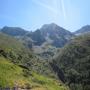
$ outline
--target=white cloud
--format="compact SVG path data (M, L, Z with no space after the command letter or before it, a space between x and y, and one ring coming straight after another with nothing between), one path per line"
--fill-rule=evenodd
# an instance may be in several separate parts
M47 3L45 3L46 0L43 0L41 1L41 0L31 0L38 5L42 6L43 7L51 11L52 13L57 14L58 13L57 5L54 5L57 4L57 0L49 0L49 1L51 1L51 3L50 2L48 2L48 0L47 0ZM52 3L52 2L54 2ZM48 3L48 4L47 4ZM54 3L54 4L53 4Z

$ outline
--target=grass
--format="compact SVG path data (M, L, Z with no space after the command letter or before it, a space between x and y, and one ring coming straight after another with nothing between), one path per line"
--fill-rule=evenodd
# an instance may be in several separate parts
M34 89L32 90L69 90L69 88L65 86L64 85L64 84L54 79L46 77L47 76L38 75L40 74L33 73L33 77L34 77L32 80L32 82L40 84L39 85L39 87L34 87Z
M17 83L19 87L20 86L24 86L27 82L28 83L24 76L23 77L23 73L22 68L21 68L16 65L15 65L9 61L1 57L0 58L0 86L3 87L8 87L6 86L11 87L12 87L16 85Z
M30 90L68 90L68 87L64 86L63 84L58 82L58 81L48 77L41 75L31 71L32 75L30 77L30 75L27 77L24 76L24 73L22 68L14 64L8 60L2 57L0 57L0 86L3 87L12 87L17 85L18 86L22 88L25 88L27 84L28 85L33 89Z

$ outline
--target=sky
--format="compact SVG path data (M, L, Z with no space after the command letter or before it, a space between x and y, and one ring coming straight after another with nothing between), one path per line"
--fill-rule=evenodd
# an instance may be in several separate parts
M21 27L25 29L30 31L31 30L33 31L39 28L44 24L56 23L58 25L70 31L75 31L79 29L83 26L86 25L90 25L90 0L0 0L0 28L5 27L3 26L17 27Z

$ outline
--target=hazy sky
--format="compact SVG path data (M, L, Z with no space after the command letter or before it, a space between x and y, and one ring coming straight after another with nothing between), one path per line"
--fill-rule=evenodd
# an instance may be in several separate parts
M85 25L90 24L90 0L0 0L0 27L7 26L21 27L28 30L34 30L41 27L44 24L48 24L53 22L61 26L62 27L66 28L67 30L74 31L80 28Z

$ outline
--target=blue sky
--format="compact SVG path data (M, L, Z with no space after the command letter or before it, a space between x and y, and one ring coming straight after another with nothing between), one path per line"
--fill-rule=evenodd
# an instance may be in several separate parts
M85 25L90 24L90 0L0 0L0 28L2 28L4 26L21 27L27 30L36 30L36 29L41 27L44 24L55 23L68 30L73 31L74 31L80 28Z

